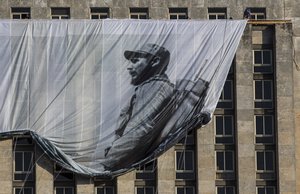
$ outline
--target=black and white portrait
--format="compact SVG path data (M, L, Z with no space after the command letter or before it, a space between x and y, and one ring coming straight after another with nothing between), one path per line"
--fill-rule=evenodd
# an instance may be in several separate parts
M0 118L0 133L6 134L23 132L30 133L37 143L54 161L59 163L62 167L75 172L91 176L116 176L156 158L178 142L188 132L208 123L218 101L241 36L246 25L246 21L222 20L209 21L181 20L176 21L162 20L126 20L111 19L96 21L79 20L69 21L27 20L22 22L9 20L0 22L1 39L0 50L2 49L0 106L2 111Z
M208 84L209 83L199 79L194 82L189 80L178 80L176 84L171 83L166 73L170 59L170 52L165 48L156 44L147 43L135 51L124 51L124 57L131 62L127 68L131 78L131 84L135 87L134 92L128 102L121 111L118 120L116 129L114 133L114 139L110 146L105 149L105 160L103 164L106 170L114 170L122 168L128 168L130 164L141 159L145 154L149 153L159 145L158 139L162 140L174 132L180 127L186 127L188 121L195 115L201 113L202 102L205 97ZM198 126L208 123L210 115L207 113L203 113L203 123L199 117L196 121Z

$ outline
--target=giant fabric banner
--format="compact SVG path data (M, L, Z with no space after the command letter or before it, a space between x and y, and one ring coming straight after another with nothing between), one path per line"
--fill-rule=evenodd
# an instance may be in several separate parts
M127 171L154 159L176 143L189 131L200 127L208 123L217 103L247 21L222 20L208 21L178 20L174 21L150 20L104 20L100 21L82 20L57 21L51 20L35 20L21 21L1 20L0 26L0 137L22 134L30 134L37 144L55 161L63 167L78 173L94 176L114 176Z

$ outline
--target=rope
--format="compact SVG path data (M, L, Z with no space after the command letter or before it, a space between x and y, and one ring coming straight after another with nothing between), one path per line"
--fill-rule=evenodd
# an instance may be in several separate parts
M45 155L45 152L42 152L44 153L40 155L38 159L34 161L34 155L32 155L32 157L29 167L30 165L30 168L27 172L25 178L23 182L26 183L31 173L33 173L33 169L36 165L39 160ZM22 194L24 190L25 184L24 184L21 189L19 193L20 194ZM14 152L15 154L15 149Z

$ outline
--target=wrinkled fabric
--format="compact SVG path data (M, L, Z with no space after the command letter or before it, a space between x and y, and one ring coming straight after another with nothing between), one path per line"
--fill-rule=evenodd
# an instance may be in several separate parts
M200 127L208 121L216 106L241 37L246 25L246 20L224 20L206 21L184 20L90 20L28 20L24 21L8 20L0 20L0 137L18 134L30 134L36 142L51 158L65 168L81 174L93 176L116 176L159 156L176 143L187 131ZM124 56L126 51L135 51L149 43L161 46L169 51L170 59L165 75L149 78L141 85L135 86L131 84L131 77L127 69L131 61Z
M173 86L168 80L167 76L156 76L135 87L134 97L131 101L126 114L126 121L122 121L120 126L117 130L117 138L113 141L104 163L105 167L109 169L118 169L126 167L130 164L142 158L149 150L161 132L166 122L172 114L172 110L165 111L168 109L172 109L172 105L168 105L174 92ZM121 133L119 129L120 129L124 128ZM123 114L120 118L124 119ZM132 109L130 113L127 112Z

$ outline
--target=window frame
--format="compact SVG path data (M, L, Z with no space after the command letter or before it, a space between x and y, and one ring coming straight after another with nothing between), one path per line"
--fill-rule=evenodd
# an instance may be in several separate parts
M181 150L175 150L175 169L176 173L189 173L194 172L195 168L195 151L193 150L179 149ZM186 162L185 153L188 152L192 153L192 160L190 160L192 163L192 169L190 170L186 170L185 167ZM177 153L180 152L185 156L182 158L183 164L182 164L184 169L183 170L179 169L177 169L177 162L178 164L177 157Z
M13 145L12 160L12 173L13 179L12 177L13 183L12 181L13 187L19 188L20 184L24 186L33 188L33 192L35 187L34 181L35 182L35 149L35 144L31 137L29 135L25 134L24 135L16 136L12 138ZM25 154L26 156L26 161L25 158ZM18 167L18 171L17 169L16 167ZM24 170L27 169L26 171Z
M35 193L34 192L34 188L32 187L13 187L13 190L14 194L23 194L24 193L24 189L31 189L31 194ZM16 189L21 189L21 192L16 192Z
M263 188L265 190L264 193L266 193L266 189L268 188L272 188L273 189L273 193L275 194L276 192L276 187L274 186L257 186L256 189L256 194L258 194L258 190L259 188Z
M248 7L245 9L250 9L251 14L250 12L251 18L253 20L266 20L267 16L266 12L266 8L264 7ZM258 19L257 16L265 16L261 19Z
M169 7L168 18L171 20L175 20L186 19L190 18L188 16L188 8L184 7ZM173 18L171 19L172 16L176 16L176 19ZM185 16L184 18L180 18L180 16Z
M256 172L261 173L274 173L275 171L276 166L274 165L276 165L275 162L275 151L273 150L258 150L254 151L256 152L255 156L256 164L255 162L256 168ZM258 164L258 152L263 152L264 154L263 163L264 161L264 168L263 170L259 170L258 167L257 162ZM268 152L272 153L272 165L273 169L271 170L266 170L267 166L266 157L266 153Z
M55 194L57 194L57 189L60 188L64 189L64 194L65 194L66 190L65 192L65 189L70 188L72 189L72 194L75 194L75 188L71 186L56 186L54 189Z
M51 7L51 19L56 19L60 20L65 19L70 19L71 17L70 11L70 7ZM66 14L52 13L55 12L59 12L61 11L66 12ZM58 17L59 18L54 18L54 17ZM62 18L65 17L67 18Z
M260 115L256 114L258 115L254 115L254 119L255 133L256 137L274 137L275 130L274 121L274 115L263 115L265 114ZM265 121L265 117L271 117L272 125L272 134L266 134L266 132L265 125L266 125ZM257 122L256 118L258 117L262 117L263 119L263 134L258 134L257 131L257 127L256 122Z
M34 144L33 140L29 135L25 135L23 136L17 137L19 136L13 137L13 140L16 146L33 146ZM25 143L24 141L25 139Z
M225 87L226 82L227 83L230 83L230 91L231 99L225 99L224 97L224 86L223 89L220 96L219 101L220 102L232 102L233 100L233 80L227 79L224 84Z
M31 19L31 8L29 7L11 7L11 19ZM28 18L22 18L22 15L28 15ZM14 16L18 16L21 18L14 18ZM18 11L14 11L12 10L16 9L14 10L19 9Z
M54 164L54 173L72 173L72 174L74 173L60 166L59 164L55 163ZM57 169L60 168L62 169Z
M254 108L257 109L272 109L274 106L274 84L272 79L257 79L253 80L253 86L254 96L253 94L254 102ZM270 91L271 89L271 97L270 99L266 99L265 96L265 84L266 82L270 82L271 86ZM256 82L262 82L262 90L260 91L262 96L262 98L261 99L257 99L256 96ZM269 102L271 103L271 107L256 107L256 102Z
M143 194L146 194L146 190L147 188L151 188L152 190L152 194L155 194L155 186L135 186L135 194L138 194L138 189L143 189Z
M189 194L191 193L187 193L186 189L188 188L192 188L193 190L193 194L195 194L195 186L190 186L184 185L186 186L175 186L175 194L179 193L178 192L178 189L181 188L185 189L184 190L184 194Z
M133 7L129 8L129 19L149 19L149 9L146 7ZM137 18L132 18L132 16L137 16ZM145 16L145 18L141 18L141 16Z
M219 187L224 188L225 188L225 194L235 194L236 193L235 188L235 186L230 186L226 185L222 186L218 185L217 187L216 185L216 194L218 194L218 188L221 188ZM226 187L227 189L228 187L232 187L233 188L233 192L235 193L227 193Z
M187 146L194 146L195 144L195 130L192 130L188 132L182 139L178 141L176 145Z
M208 9L207 19L210 20L227 19L227 8L225 7L208 7L207 11ZM215 16L215 19L212 18L212 19L209 17L211 16ZM220 16L224 16L224 18L219 18Z
M109 8L107 7L90 7L90 19L94 19L98 20L96 19L100 20L109 18L110 12ZM99 18L92 18L92 16L96 16ZM104 19L103 17L104 15Z
M253 58L253 73L257 73L268 74L273 73L274 69L273 71L273 50L271 49L254 49L252 50ZM255 67L270 67L271 70L267 72L263 72L255 71ZM270 56L270 63L268 64L269 63L264 63L264 52L269 52ZM256 62L255 52L260 52L261 58L261 63L256 63L255 60Z
M57 177L54 179L56 179L55 182L73 182L75 179L74 173L60 166L59 164L55 163L54 164L54 168L53 172L54 170L53 176ZM65 175L70 175L72 178L59 179L59 176L61 176L65 177ZM62 168L60 170L56 169L58 168Z
M139 166L136 170L137 173L154 173L156 168L157 162L158 161L155 160L148 162L143 165ZM151 166L152 164L152 168L151 170L147 170L146 167L146 166L150 164L151 163L152 163Z
M233 137L234 135L234 115L221 115L217 114L215 115L214 116L214 120L215 136L218 137ZM225 125L226 127L225 121L225 117L230 117L232 129L231 127L231 134L229 135L225 134ZM222 118L222 132L224 133L220 134L217 134L217 118Z
M216 150L215 153L215 164L216 172L219 173L231 173L235 172L235 151L233 150ZM232 160L233 164L232 165L233 169L231 170L226 169L226 161L228 161L226 157L226 152L231 152L232 154ZM223 153L223 166L224 170L219 170L218 167L218 154L217 154L218 152Z
M225 82L219 98L218 101L217 108L220 109L233 109L234 105L234 80L230 79L226 79L226 81ZM225 91L225 88L229 88L227 86L227 84L229 84L230 92L229 90L230 94L230 99L226 99L224 93L228 91Z
M34 152L32 151L20 151L15 150L14 152L13 169L14 174L13 179L15 181L20 181L22 182L26 180L20 179L15 179L15 175L18 174L16 175L26 174L27 177L27 174L33 174L34 170L34 161L33 163L34 159ZM16 162L17 164L16 158L16 154L18 153L22 153L22 171L17 171L16 168ZM29 166L29 171L25 171L24 168L25 164L25 160L24 155L26 153L30 153L31 155L31 160ZM29 175L27 180L30 181L34 180L34 178L30 176Z
M266 12L266 8L264 7L248 7L245 9L250 9L250 13L251 11L250 15L252 20L266 20L267 16ZM264 18L262 19L258 19L257 16L264 16Z
M107 194L107 190L105 189L111 188L113 193L114 194L115 194L115 187L114 186L106 185L104 186L96 186L95 189L95 194L98 194L98 189L104 189L104 194Z

